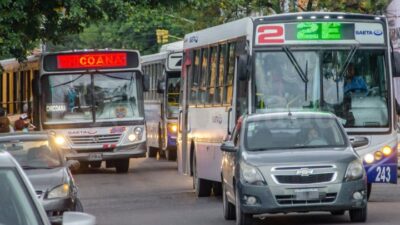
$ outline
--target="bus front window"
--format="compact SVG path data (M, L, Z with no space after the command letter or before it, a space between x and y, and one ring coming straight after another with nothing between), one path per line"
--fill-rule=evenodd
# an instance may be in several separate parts
M169 77L167 80L167 117L170 118L177 118L178 116L179 106L179 102L180 82L180 77Z
M54 124L75 123L90 122L121 121L130 120L141 117L137 104L137 82L135 73L131 72L107 73L63 75L51 75L44 77L42 81L44 97L45 124L49 125Z
M311 109L331 112L338 116L345 127L387 127L389 123L388 109L389 99L384 50L367 50L354 48L350 50L326 50L306 51L256 52L255 63L255 106L256 112L260 112L277 109L282 110Z

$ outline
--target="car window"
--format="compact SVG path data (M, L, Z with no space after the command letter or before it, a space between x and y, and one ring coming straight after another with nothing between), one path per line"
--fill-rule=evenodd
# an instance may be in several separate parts
M0 224L3 225L40 225L44 223L39 220L38 212L36 211L30 195L24 187L24 183L17 177L17 173L12 169L0 169Z
M336 119L326 118L299 118L294 117L290 118L271 119L248 122L246 129L246 146L247 150L289 149L298 148L336 147L342 147L346 146L345 135Z
M24 141L12 140L14 141L2 142L0 144L0 148L1 148L9 152L18 162L22 167L26 169L45 168L52 168L62 166L62 162L59 154L57 150L51 147L48 141Z

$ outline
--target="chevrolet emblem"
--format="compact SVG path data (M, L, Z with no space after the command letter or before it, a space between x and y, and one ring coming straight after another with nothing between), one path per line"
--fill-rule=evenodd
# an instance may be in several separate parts
M304 176L308 176L312 174L313 174L314 171L312 170L314 169L302 168L296 171L296 175Z

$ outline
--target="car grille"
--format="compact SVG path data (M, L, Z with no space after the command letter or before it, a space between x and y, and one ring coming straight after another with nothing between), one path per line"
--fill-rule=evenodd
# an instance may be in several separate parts
M296 200L296 196L294 195L276 195L275 197L279 205L304 205L313 204L330 203L334 202L336 198L337 194L338 193L321 193L319 199L307 200Z
M317 183L328 182L332 180L334 175L334 173L327 173L323 174L312 174L307 176L295 175L277 175L275 176L278 183L285 184L306 184Z
M77 145L96 144L105 144L116 143L119 141L121 134L110 134L108 135L102 135L82 136L70 136L69 138L72 143L72 144Z

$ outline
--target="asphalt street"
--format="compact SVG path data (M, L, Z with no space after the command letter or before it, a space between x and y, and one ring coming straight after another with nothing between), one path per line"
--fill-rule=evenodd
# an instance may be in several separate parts
M113 169L105 169L103 164L102 169L91 169L74 175L79 187L80 195L85 211L96 216L98 225L223 225L235 225L234 221L225 221L222 215L222 202L220 197L196 198L193 190L191 177L178 174L176 162L171 161L148 159L132 159L129 174L116 174ZM383 185L374 185L369 204L368 219L366 224L381 225L400 225L400 185ZM272 224L291 225L310 224L314 225L325 224L333 225L350 223L348 212L343 216L332 216L328 213L313 213L299 214L285 214L269 215L263 220L256 220L255 225Z

